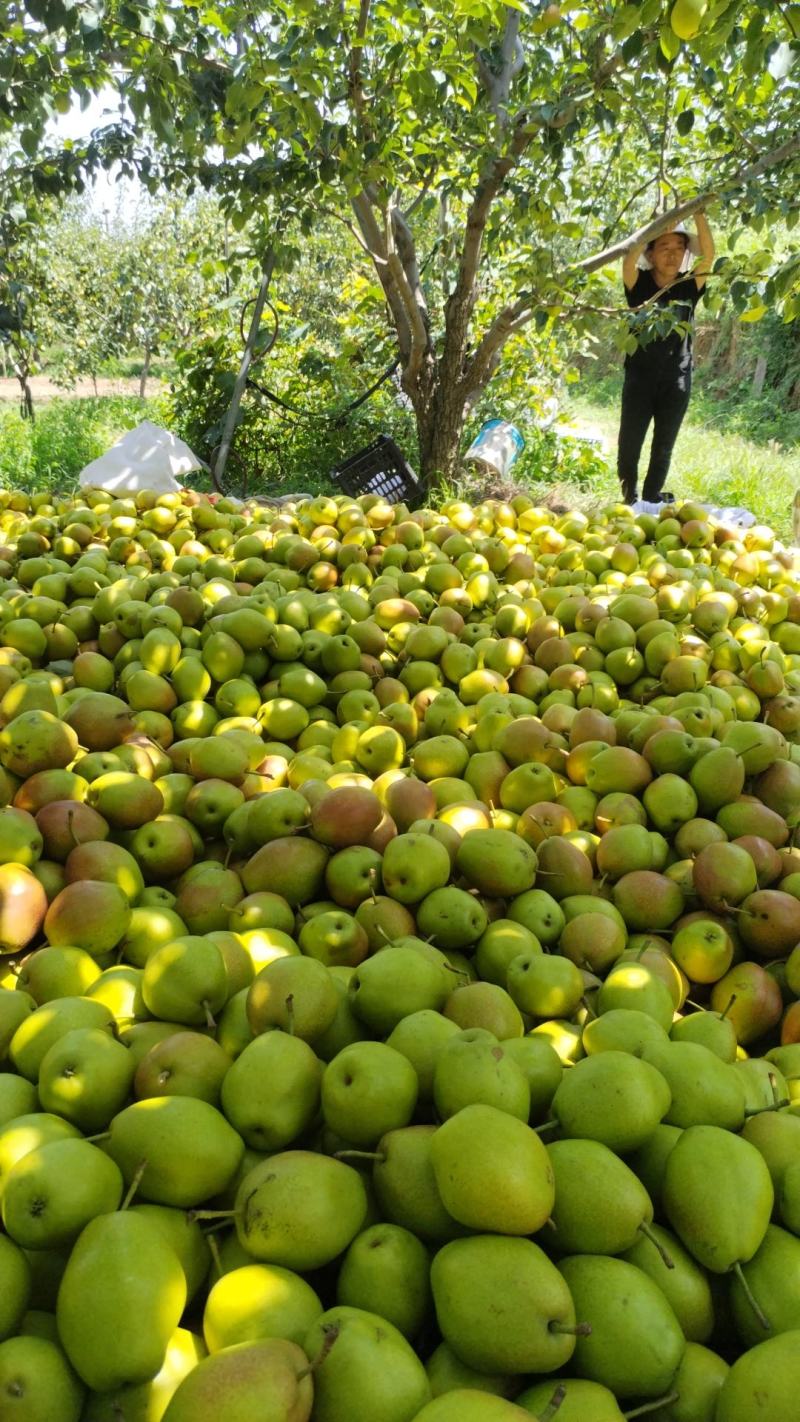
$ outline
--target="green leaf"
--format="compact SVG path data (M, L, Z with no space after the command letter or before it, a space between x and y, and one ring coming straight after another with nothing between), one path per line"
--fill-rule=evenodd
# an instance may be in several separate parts
M686 108L678 117L676 123L677 132L683 137L687 136L691 131L694 126L695 120L695 116L694 111L690 108Z
M760 321L767 312L768 308L763 305L758 305L748 309L740 314L740 321L746 323L754 323Z

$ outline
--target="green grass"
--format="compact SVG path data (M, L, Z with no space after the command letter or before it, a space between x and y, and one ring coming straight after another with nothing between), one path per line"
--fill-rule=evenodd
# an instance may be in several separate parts
M34 491L52 488L67 491L72 488L82 468L103 453L127 430L148 418L158 422L164 421L158 402L129 396L113 396L87 399L57 398L37 407L35 422L24 420L15 405L0 405L0 485Z

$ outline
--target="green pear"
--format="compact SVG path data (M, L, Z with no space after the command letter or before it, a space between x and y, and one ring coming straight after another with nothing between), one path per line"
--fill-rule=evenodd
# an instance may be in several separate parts
M788 1169L800 1160L800 1118L785 1111L766 1110L747 1118L741 1133L742 1137L755 1147L765 1160L772 1179L777 1202L779 1201L785 1175Z
M32 1283L30 1266L23 1251L7 1236L0 1234L0 1278L3 1286L0 1292L0 1340L6 1339L17 1332L21 1321L29 1305Z
M642 1234L622 1256L627 1261L648 1274L660 1288L671 1305L686 1338L695 1342L705 1342L713 1331L715 1319L711 1288L705 1272L685 1249L675 1235L656 1224L651 1224L649 1234Z
M718 1354L700 1344L689 1341L687 1345L681 1362L670 1385L669 1394L676 1395L674 1400L648 1414L652 1422L714 1422L717 1399L730 1367Z
M189 1097L161 1097L133 1103L112 1119L104 1148L121 1169L127 1187L137 1184L139 1198L180 1208L192 1208L224 1190L238 1168L244 1148L244 1142L220 1113L206 1102Z
M472 829L464 835L457 854L456 869L475 890L490 897L509 898L516 897L532 888L536 877L537 855L531 846L514 831L499 829Z
M10 1120L0 1131L0 1198L7 1178L14 1165L27 1154L52 1141L79 1138L80 1133L76 1127L52 1114L35 1111Z
M668 1085L662 1074L647 1062L619 1051L606 1051L583 1059L564 1075L553 1099L552 1110L565 1135L598 1140L614 1151L624 1153L642 1146L669 1109L671 1097Z
M650 1015L635 1008L611 1008L588 1021L583 1030L582 1041L587 1055L609 1050L622 1051L641 1058L647 1045L667 1042L667 1034L663 1026Z
M800 1327L800 1239L775 1225L769 1225L761 1245L753 1257L741 1266L741 1272L731 1280L730 1295L733 1316L738 1334L747 1347L763 1342L765 1334L763 1319L767 1320L772 1333L783 1333ZM763 1317L759 1318L753 1308L752 1299Z
M153 1017L189 1024L213 1024L213 1014L223 1007L228 995L228 979L223 957L218 947L206 936L186 935L156 949L149 956L144 966L141 990L145 1005Z
M78 1139L67 1139L48 1143L24 1155L9 1172L5 1179L2 1202L3 1225L10 1236L22 1247L28 1249L50 1249L72 1244L87 1224L97 1216L118 1209L123 1193L123 1179L116 1164L93 1145Z
M361 1147L371 1147L388 1131L403 1127L411 1121L417 1103L418 1083L413 1067L407 1058L393 1048L381 1042L361 1041L346 1047L326 1066L322 1079L321 1094L322 1113L329 1128L346 1141Z
M555 1201L551 1216L555 1228L549 1237L560 1253L617 1254L624 1252L643 1234L648 1233L653 1217L653 1206L641 1182L629 1167L602 1143L591 1140L572 1139L552 1142L547 1148L555 1184ZM591 1181L591 1190L587 1190L587 1181Z
M585 989L582 973L569 959L556 954L534 953L522 953L510 963L507 975L507 990L521 1012L536 1018L570 1017L581 1002Z
M358 1172L342 1161L303 1150L293 1150L272 1156L249 1172L242 1181L236 1196L235 1219L240 1241L254 1259L303 1272L329 1263L343 1251L363 1226L368 1206L365 1186Z
M209 1351L215 1353L240 1343L278 1337L298 1344L324 1310L314 1288L297 1274L276 1265L249 1264L229 1271L217 1280L209 1292L203 1316L203 1331Z
M417 1337L430 1311L430 1257L427 1249L410 1231L392 1223L379 1223L365 1230L354 1239L344 1256L337 1280L336 1303L381 1315L411 1341Z
M470 1368L460 1360L447 1343L441 1342L427 1360L426 1367L433 1397L465 1389L476 1390L504 1398L510 1397L515 1392L516 1380L508 1375L490 1376Z
M71 1368L64 1353L55 1341L37 1337L27 1336L8 1339L0 1345L0 1400L5 1399L9 1419L16 1418L21 1422L78 1422L82 1415L84 1389Z
M598 993L597 1010L601 1015L611 1010L632 1009L651 1016L668 1033L674 1017L674 1005L672 997L664 981L645 964L638 961L626 961L613 966Z
M431 1270L431 1283L439 1328L446 1342L463 1362L479 1371L495 1374L554 1371L568 1362L575 1348L576 1315L570 1291L563 1277L539 1247L530 1240L489 1235L478 1235L446 1244L435 1256Z
M678 1127L660 1123L641 1147L627 1156L627 1162L641 1180L651 1198L658 1216L663 1218L663 1191L667 1160L675 1144L683 1133Z
M732 1064L736 1060L737 1044L736 1034L732 1023L718 1012L709 1009L693 1013L674 1021L670 1033L671 1040L678 1042L693 1042L705 1047L727 1064Z
M561 1272L572 1296L576 1313L591 1325L591 1333L578 1336L571 1367L576 1374L603 1384L621 1401L634 1397L648 1399L665 1395L683 1354L685 1339L674 1313L663 1293L649 1277L624 1260L597 1255L574 1255L562 1261Z
M415 1012L427 1009L434 1011L441 1009L458 979L438 962L423 955L410 946L389 946L367 959L357 967L350 980L348 994L355 1015L374 1033L387 1036L402 1019Z
M222 1085L221 1108L228 1121L250 1147L257 1150L274 1151L283 1149L293 1141L311 1124L319 1108L322 1073L319 1061L306 1041L278 1030L257 1037L247 1045L227 1072Z
M436 946L444 951L468 949L481 938L488 925L488 917L486 911L478 898L462 889L451 885L433 891L424 898L416 911L418 930L423 936L432 940Z
M478 943L475 953L475 964L481 979L506 988L508 967L512 961L522 953L542 953L542 946L537 937L523 925L507 917L491 921Z
M178 1327L170 1339L162 1367L150 1381L138 1385L124 1386L111 1392L90 1394L80 1422L119 1422L122 1416L126 1422L161 1422L168 1403L182 1380L206 1355L203 1339L185 1329Z
M171 1335L179 1322L186 1300L185 1278L177 1257L165 1244L161 1233L148 1221L124 1211L100 1216L87 1225L71 1252L58 1294L57 1319L62 1344L72 1366L86 1385L97 1391L107 1391L127 1383L148 1382L162 1366Z
M368 1035L365 1027L356 1016L352 1008L348 991L349 978L351 970L347 968L333 968L331 972L338 997L337 1009L333 1019L325 1031L313 1038L314 1051L320 1061L329 1062L345 1047L363 1039ZM417 1070L417 1066L407 1050L404 1054L408 1056Z
M713 1125L729 1131L738 1131L744 1123L746 1104L744 1087L733 1066L723 1062L711 1051L697 1043L668 1041L662 1044L653 1044L645 1049L644 1060L657 1068L668 1084L672 1097L670 1107L664 1117L665 1122L684 1129L696 1125Z
M278 1339L263 1339L236 1345L202 1360L187 1374L174 1393L163 1415L163 1422L212 1422L223 1415L227 1422L250 1422L259 1414L279 1422L309 1422L314 1390L306 1356L296 1344Z
M154 1225L167 1245L173 1250L183 1270L186 1281L187 1302L191 1302L205 1281L208 1274L212 1258L208 1241L198 1222L185 1212L165 1205L149 1204L137 1204L129 1207L129 1212L144 1218Z
M22 1022L37 1009L37 1003L31 995L23 990L0 988L0 1062L5 1062L10 1043Z
M387 1039L387 1045L400 1052L408 1059L416 1074L419 1087L419 1100L428 1101L432 1100L435 1065L444 1044L459 1033L458 1025L434 1009L422 1009L404 1016L395 1026Z
M312 957L287 956L274 959L258 972L248 991L247 1013L251 1028L255 1034L267 1032L274 1026L312 1043L330 1027L337 1012L339 999L328 966Z
M429 1402L414 1418L414 1422L523 1422L530 1416L526 1411L513 1403L490 1393L469 1387L449 1391Z
M49 1049L41 1063L38 1082L39 1098L44 1109L60 1115L87 1133L96 1133L103 1129L129 1098L134 1071L134 1064L128 1050L104 1030L96 1028L78 1028L64 1034Z
M403 1422L416 1416L430 1398L430 1388L424 1367L403 1335L383 1317L358 1308L340 1305L323 1314L309 1331L304 1344L305 1354L312 1359L319 1359L314 1368L314 1422Z
M508 906L508 918L512 921L521 924L546 948L557 944L565 925L565 913L558 901L542 889L531 889L513 899ZM587 899L590 906L595 902L591 899ZM612 909L612 913L618 918L616 911Z
M450 877L451 869L450 858L444 846L431 836L412 833L405 833L396 836L386 847L381 868L384 891L389 897L405 905L416 904L435 889L445 887Z
M9 1054L14 1067L20 1074L32 1081L37 1081L43 1059L51 1047L67 1033L79 1028L96 1028L110 1033L113 1019L108 1007L83 997L63 997L38 1008L20 1024L10 1043Z
M757 1149L746 1140L716 1126L698 1125L685 1130L670 1153L666 1166L664 1186L664 1207L670 1223L696 1261L713 1273L726 1273L752 1258L764 1239L774 1202L774 1190L767 1166Z
M0 1073L0 1130L15 1117L35 1112L39 1103L37 1089L33 1083L12 1073ZM453 1025L453 1032L457 1030Z
M761 1414L769 1422L796 1422L798 1395L800 1391L800 1330L792 1330L760 1343L742 1354L733 1364L719 1392L714 1422L744 1422Z
M736 1062L734 1071L745 1093L745 1108L748 1116L764 1111L772 1111L778 1103L785 1103L790 1100L788 1084L783 1074L776 1065L762 1058L752 1057L746 1060Z
M503 1042L503 1051L522 1071L528 1083L530 1094L530 1121L540 1122L548 1111L563 1074L561 1061L550 1043L534 1034L529 1034L525 1037L508 1039Z
M17 981L18 987L30 993L39 1006L61 996L78 996L85 992L100 975L100 969L95 959L82 949L67 947L56 948L46 947L31 954L24 960Z
M547 1418L551 1416L559 1422L592 1422L624 1422L624 1416L612 1392L602 1384L584 1379L562 1378L544 1381L527 1389L516 1398L516 1405L536 1418ZM563 1391L563 1397L555 1411L548 1413L548 1408L555 1398L560 1398Z
M390 1131L378 1143L373 1173L373 1185L382 1214L389 1220L404 1227L426 1242L440 1243L449 1240L462 1233L462 1229L445 1208L438 1190L431 1155L432 1142L436 1131L435 1126L417 1125Z
M466 1106L474 1104L492 1105L527 1123L530 1113L530 1092L525 1074L492 1034L480 1028L469 1028L445 1043L434 1067L434 1101L438 1115L445 1120Z
M463 1225L478 1231L514 1235L528 1235L537 1232L551 1215L555 1198L553 1170L546 1148L528 1125L493 1106L473 1104L457 1112L442 1124L432 1140L431 1155L437 1187L446 1210Z

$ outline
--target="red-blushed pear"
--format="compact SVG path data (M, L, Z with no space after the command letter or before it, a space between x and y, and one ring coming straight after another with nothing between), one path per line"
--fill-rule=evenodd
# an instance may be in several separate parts
M71 852L79 843L95 840L106 840L109 835L109 824L99 812L88 805L71 799L49 801L37 811L36 822L42 837L44 854L47 859L64 863Z
M227 1422L250 1422L260 1412L277 1422L309 1422L314 1394L311 1368L306 1355L297 1344L276 1337L233 1344L203 1360L187 1374L173 1395L163 1415L162 1422L211 1422L223 1415Z
M389 786L385 797L386 809L396 823L399 834L406 833L417 819L433 820L436 810L436 801L435 796L429 785L413 776L408 776L394 782Z
M622 915L628 929L635 931L667 929L684 910L684 897L679 887L664 875L647 870L640 870L623 875L614 886L613 902Z
M602 913L589 911L578 915L565 925L559 943L559 951L579 967L603 974L618 960L624 951L627 936L624 926Z
M44 921L44 932L51 947L70 946L81 948L96 957L110 951L120 942L130 923L131 909L127 898L121 889L110 883L92 880L86 880L68 884L56 897L48 908Z
M92 691L73 702L66 714L65 721L75 734L78 743L91 751L102 751L111 750L133 732L134 726L129 706L122 698L108 693Z
M767 840L757 835L744 835L732 841L747 852L753 860L756 868L758 890L769 887L779 880L782 874L782 862L778 849Z
M65 863L67 884L78 883L90 880L111 884L120 889L132 905L138 900L144 888L144 881L141 869L134 857L126 848L110 840L79 844L70 852Z
M38 772L24 780L14 794L13 802L16 807L27 810L34 815L46 804L53 800L67 799L77 801L84 801L87 789L87 782L72 771L64 769L52 769Z
M717 821L732 840L745 835L756 835L766 839L777 848L781 848L788 842L790 830L784 818L769 808L756 797L744 795L722 807L717 816Z
M389 942L415 932L416 924L414 916L406 906L385 895L378 894L365 899L355 910L355 918L366 934L369 951L374 952L383 947Z
M353 845L366 845L384 816L384 809L379 799L372 791L359 786L344 786L327 792L311 810L311 835L320 842L331 848L340 849Z
M372 832L367 842L367 846L376 852L382 854L391 840L395 838L398 832L397 827L389 812L383 814L377 826Z
M737 929L745 948L766 959L780 959L786 956L800 940L800 900L777 889L758 889L747 897L742 903L736 918Z
M710 1002L713 1010L724 1014L733 1026L740 1045L746 1046L769 1033L780 1022L783 1011L783 1002L780 987L774 978L757 962L744 961L734 965L712 988Z
M222 1084L232 1061L217 1042L201 1033L187 1031L176 1033L153 1045L138 1065L133 1082L133 1090L137 1099L169 1095L193 1096L218 1106Z
M326 847L313 840L290 837L278 838L263 846L243 865L242 880L246 894L263 891L279 893L294 907L312 902L324 889L324 878L329 852Z
M252 1030L257 1034L278 1028L311 1042L329 1028L337 1012L339 997L327 966L313 957L288 956L276 959L258 973L248 991L247 1014Z
M143 824L130 837L130 850L148 881L157 880L171 880L183 874L194 863L195 845L190 824L176 815L164 814Z
M121 770L101 775L89 785L87 801L114 829L133 829L155 818L163 811L164 803L160 790L150 781L141 776Z
M43 886L30 870L17 864L8 863L0 866L0 955L20 953L32 942L38 933L44 920L48 905L47 895Z
M207 860L191 867L182 877L176 900L175 911L185 922L190 934L201 935L214 931L227 929L231 911L244 896L242 881L235 871L213 860Z
M78 738L69 724L47 711L31 710L22 713L0 731L0 763L7 770L24 779L42 771L65 768L74 758L78 748Z
M707 907L718 912L723 912L731 906L735 907L755 891L757 884L756 866L747 851L738 845L724 842L716 842L708 845L701 850L694 862L693 873L694 888L702 903Z
M541 876L541 882L550 896L559 902L568 897L591 893L593 874L591 861L579 846L560 836L552 836L542 841L537 850L538 862L536 869L537 881Z

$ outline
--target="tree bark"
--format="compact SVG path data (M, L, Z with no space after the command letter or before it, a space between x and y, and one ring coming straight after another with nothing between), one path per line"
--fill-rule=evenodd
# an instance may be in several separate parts
M146 342L144 348L144 360L140 374L139 393L139 398L143 400L146 395L146 387L150 369L152 354L150 343Z
M239 410L246 387L264 307L266 302L274 265L274 250L269 248L263 265L261 281L254 305L252 317L228 409L226 413L219 446L211 465L212 478L217 492L223 492L221 483L234 438Z

